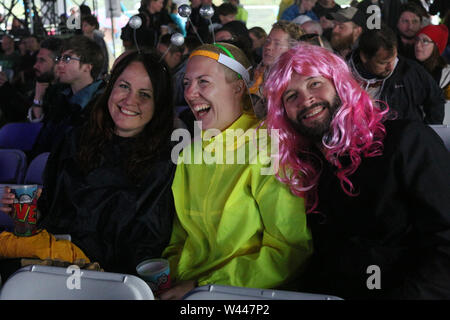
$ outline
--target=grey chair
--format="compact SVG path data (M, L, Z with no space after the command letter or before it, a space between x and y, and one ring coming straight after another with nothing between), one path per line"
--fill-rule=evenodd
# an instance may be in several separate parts
M69 268L34 265L21 268L8 278L0 289L0 300L154 300L154 296L149 286L141 279L133 275L86 270L73 267L67 267Z

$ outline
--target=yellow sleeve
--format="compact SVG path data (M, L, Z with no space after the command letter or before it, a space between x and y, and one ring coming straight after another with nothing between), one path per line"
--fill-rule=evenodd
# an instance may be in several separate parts
M251 191L259 209L260 215L264 228L262 239L262 245L258 252L248 253L233 258L226 264L205 276L198 279L198 285L215 284L224 284L244 287L259 288L289 288L289 283L301 274L302 268L312 253L312 246L311 235L307 227L304 203L302 198L294 196L286 186L282 184L273 176L254 175L252 184L256 188ZM239 229L246 226L234 226Z
M171 272L178 269L175 267L177 266L184 246L185 240L187 236L185 231L181 225L177 215L175 213L173 227L171 237L169 244L165 249L162 255L162 257L168 260L169 262L171 273L172 281L176 281L177 276L175 272Z

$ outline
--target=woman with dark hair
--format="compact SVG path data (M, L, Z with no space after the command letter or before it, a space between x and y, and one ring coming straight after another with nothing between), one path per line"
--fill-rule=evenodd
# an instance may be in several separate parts
M448 28L442 24L440 25L429 25L421 29L416 36L415 41L415 57L425 68L432 76L444 92L447 100L450 100L450 65L448 65L442 56L447 44L449 33Z
M145 259L160 257L170 238L174 209L171 185L175 167L170 158L170 138L172 130L173 117L171 76L168 68L155 53L139 54L134 52L125 56L115 67L105 91L93 108L88 122L82 127L76 128L69 133L61 144L50 154L45 171L43 191L38 201L38 210L41 216L38 220L38 226L42 231L33 237L17 237L9 233L1 233L0 242L27 241L34 237L43 237L43 242L54 234L70 234L73 244L83 252L89 260L98 262L106 271L136 274L136 265ZM9 191L1 200L4 205L12 204ZM3 206L2 211L7 212L9 208ZM22 254L17 257L30 257Z

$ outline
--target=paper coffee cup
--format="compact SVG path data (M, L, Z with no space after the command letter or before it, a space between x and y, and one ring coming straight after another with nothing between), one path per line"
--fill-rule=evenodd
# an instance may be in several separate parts
M15 195L14 202L12 206L12 216L14 224L14 234L17 236L31 236L37 233L37 195L38 185L14 185L10 186L11 192Z
M143 280L147 282L154 293L158 294L167 289L171 287L170 273L170 269L169 262L164 259L149 259L140 263L136 268L137 273Z

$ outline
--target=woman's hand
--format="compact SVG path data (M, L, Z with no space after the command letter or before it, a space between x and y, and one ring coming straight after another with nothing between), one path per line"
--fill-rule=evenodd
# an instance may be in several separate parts
M11 193L11 188L6 186L5 188L4 186L4 191L1 199L0 200L0 211L10 215L12 214L12 205L15 197L13 193ZM42 188L38 188L36 197L38 200L42 192Z
M189 281L185 281L177 282L175 286L160 294L159 298L162 300L180 300L190 291L194 289L197 285L195 280L187 280Z

